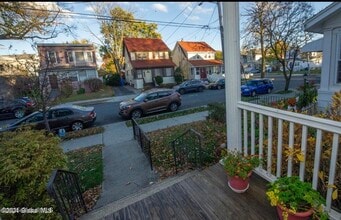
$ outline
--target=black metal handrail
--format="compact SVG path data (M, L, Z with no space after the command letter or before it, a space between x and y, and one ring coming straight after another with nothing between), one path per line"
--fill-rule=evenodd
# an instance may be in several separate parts
M141 148L142 152L144 153L148 160L149 161L151 170L153 170L152 156L151 153L151 142L148 136L144 133L142 129L138 124L135 119L132 119L133 130L134 138L138 143Z
M173 151L174 165L176 174L178 171L178 167L180 166L184 167L187 166L202 167L203 163L202 158L203 151L202 144L203 136L198 132L193 129L189 129L180 135L172 141L171 140L171 144Z
M53 197L60 212L63 218L63 219L67 219L72 220L77 218L88 211L85 204L80 187L77 173L72 172L58 169L53 171L48 183L47 188L49 195Z

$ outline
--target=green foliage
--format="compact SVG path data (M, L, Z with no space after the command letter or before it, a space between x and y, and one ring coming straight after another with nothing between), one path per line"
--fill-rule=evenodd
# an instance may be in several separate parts
M155 80L158 85L161 85L163 82L163 77L161 76L157 76L156 75Z
M327 213L324 213L322 205L325 205L325 201L318 191L312 188L311 184L306 182L301 181L298 176L292 176L290 177L281 177L272 183L270 183L267 192L268 199L270 200L272 206L280 205L285 207L294 212L306 211L313 207L314 211L315 216L316 215L321 219L328 219Z
M252 155L244 156L241 152L233 151L223 151L222 156L223 156L222 160L224 165L224 168L228 175L232 177L237 176L243 179L246 179L252 171L255 168L259 166L261 161L257 155Z
M183 78L183 72L180 67L177 67L175 70L174 75L174 79L177 84L181 84L179 83L183 82L184 78L183 80L184 76Z
M79 88L79 90L77 92L78 95L83 94L85 93L85 89L83 88Z
M208 104L208 112L209 110L208 118L215 120L215 121L224 122L226 121L226 116L225 103L211 103L213 104Z
M120 75L117 73L113 74L106 75L104 78L104 81L105 85L114 86L120 86Z
M77 173L80 181L80 185L82 192L95 187L102 184L103 178L103 168L102 153L102 149L103 145L95 145L90 147L84 148L66 153L68 159L67 160L68 166L70 170Z
M84 80L84 84L89 88L91 92L96 92L103 88L103 82L98 78L92 78Z
M318 93L316 88L313 83L306 83L305 81L304 85L299 89L303 92L299 95L299 98L297 104L298 109L301 109L310 105L311 104L316 102Z
M64 169L66 166L66 158L62 150L59 145L60 139L52 134L46 135L43 131L30 130L26 129L15 132L6 132L0 135L1 142L0 151L0 203L2 207L27 207L31 208L48 207L52 207L54 211L52 214L25 214L25 219L56 219L58 216L54 202L47 192L46 187L49 179L54 169ZM5 219L19 219L22 214L19 213L15 214L9 214L3 215Z
M68 80L64 80L61 84L60 93L61 91L61 97L66 98L70 97L73 93L73 88L71 83L72 82Z

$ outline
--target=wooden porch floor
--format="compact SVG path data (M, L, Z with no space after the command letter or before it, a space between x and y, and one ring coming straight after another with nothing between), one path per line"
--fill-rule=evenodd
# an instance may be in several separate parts
M239 194L234 192L228 187L226 174L220 164L216 164L175 184L106 216L102 219L108 220L115 219L188 219L248 219L252 220L269 219L269 220L278 219L275 208L270 206L265 194L266 186L267 182L255 174L252 175L249 188L245 193Z

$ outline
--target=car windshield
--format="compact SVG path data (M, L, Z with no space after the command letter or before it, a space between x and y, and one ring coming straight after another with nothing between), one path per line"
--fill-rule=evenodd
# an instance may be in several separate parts
M246 85L251 86L257 86L257 82L255 81L248 81L246 84Z
M147 94L146 93L142 93L140 94L134 98L135 101L140 102L141 102L146 98Z

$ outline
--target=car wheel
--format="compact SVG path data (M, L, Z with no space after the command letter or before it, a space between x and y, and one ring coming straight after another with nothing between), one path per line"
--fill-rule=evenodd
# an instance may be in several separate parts
M20 118L24 117L25 114L24 109L18 109L14 110L14 116L19 119Z
M131 114L131 118L138 119L136 118L141 118L142 114L142 111L138 109L134 109L136 110L133 110Z
M203 91L203 87L198 87L198 92L202 92Z
M256 92L254 91L252 91L251 95L253 98L256 94Z
M169 110L173 112L176 111L177 111L178 107L178 104L174 102L172 102L169 106Z
M185 92L185 90L184 89L180 89L179 92L182 96Z
M222 88L219 84L217 87L218 90L222 89Z
M269 88L268 87L267 93L270 94L271 93L271 89Z
M82 130L84 126L82 122L78 121L74 122L73 122L71 126L71 130L73 131L77 131Z

